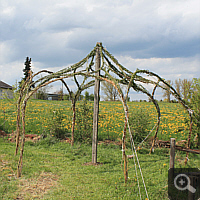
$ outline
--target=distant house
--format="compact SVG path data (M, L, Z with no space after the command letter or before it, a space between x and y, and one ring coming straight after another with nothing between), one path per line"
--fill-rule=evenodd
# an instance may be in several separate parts
M47 94L47 100L59 100L59 94Z
M13 90L12 86L11 86L6 83L2 81L0 81L0 99L6 98L5 97L5 96L11 99L12 97L13 99L13 93L12 88Z

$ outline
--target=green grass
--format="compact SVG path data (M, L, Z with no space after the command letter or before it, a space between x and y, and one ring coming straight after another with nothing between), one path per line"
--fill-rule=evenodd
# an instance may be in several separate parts
M15 178L19 156L14 156L15 148L15 143L9 143L6 139L0 138L0 199L14 199L18 198L29 199L135 199L139 199L137 182L133 160L129 160L128 166L129 178L125 186L121 164L122 154L120 146L102 144L98 146L98 162L103 163L97 166L83 165L91 161L91 145L75 143L74 148L66 143L60 142L50 135L50 130L49 121L54 110L61 109L64 114L63 126L66 132L70 134L72 113L71 108L71 102L67 101L46 101L30 100L27 107L26 116L26 133L41 134L45 132L49 135L46 139L42 140L35 144L31 142L25 142L22 176L19 180ZM149 156L149 149L144 148L138 151L138 155L150 199L167 199L167 179L169 164L169 149L155 149L154 153ZM158 135L159 139L168 140L173 136L176 140L187 139L189 131L189 126L184 122L188 120L187 112L178 104L171 104L162 102L160 105L162 117ZM104 140L106 139L117 140L121 138L124 124L124 115L123 108L120 102L100 102L99 139ZM0 128L9 133L16 129L16 108L14 104L5 100L0 100ZM156 111L152 103L138 102L128 102L130 115L137 110L142 109L150 115L151 120L146 123L150 123L149 131L156 122ZM200 155L190 154L188 164L184 166L185 153L176 151L176 167L200 167ZM139 178L143 200L146 197L141 178ZM132 154L129 143L127 143L127 154ZM138 174L140 170L137 168ZM154 131L151 136L155 133Z
M136 180L134 164L133 160L129 160L128 166L129 168L129 178L127 183L125 186L124 181L123 172L121 166L121 146L98 144L98 162L102 163L96 166L86 165L83 164L91 161L91 146L84 144L77 144L73 147L66 143L56 141L48 138L37 143L27 142L25 147L22 176L19 180L15 178L16 169L19 156L14 157L15 144L7 142L0 138L0 179L1 183L0 188L0 198L5 199L15 199L18 197L23 197L26 199L34 199L34 193L35 195L35 199L39 198L44 199L139 199L138 194L138 188ZM138 155L150 199L167 199L167 176L169 165L169 149L156 149L154 153L149 156L149 150L145 149L141 149L138 153ZM34 185L33 183L40 179L41 174L45 173L49 176L56 177L56 184L45 194L36 189L32 189L33 193L29 193L27 188L20 185L27 182L29 183L29 187ZM200 164L200 156L194 155L190 155L190 160L186 166L182 165L185 155L185 153L177 152L176 157L176 167L198 167ZM139 178L143 199L145 199L145 192L142 186L141 178ZM130 148L126 151L131 154Z

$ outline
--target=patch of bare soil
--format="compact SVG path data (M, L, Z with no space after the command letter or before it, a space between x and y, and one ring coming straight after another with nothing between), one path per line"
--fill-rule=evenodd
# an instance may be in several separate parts
M122 142L119 138L118 140L120 141L114 141L110 140L106 139L108 140L100 141L99 140L98 145L104 144L109 145L107 144L121 145L122 143Z
M95 166L99 165L103 165L104 164L99 162L95 163L89 162L88 163L84 163L83 165L90 166L91 165Z
M5 173L9 180L10 179L13 177L15 177L15 174L13 170L9 165L9 162L7 160L3 160L5 159L3 158L7 156L5 154L1 154L3 155L0 155L0 173L2 171L6 172L5 171L7 172Z
M58 177L57 176L50 173L42 172L40 175L37 179L21 179L19 182L19 192L20 190L18 197L16 198L22 200L31 199L42 199L43 197L51 188L56 186L57 184Z
M42 140L42 136L34 134L26 134L25 137L25 141L29 141L36 142L40 140L41 138ZM15 132L11 132L13 133L6 135L9 136L8 141L12 142L16 142L16 133ZM21 140L21 135L19 138L20 142Z

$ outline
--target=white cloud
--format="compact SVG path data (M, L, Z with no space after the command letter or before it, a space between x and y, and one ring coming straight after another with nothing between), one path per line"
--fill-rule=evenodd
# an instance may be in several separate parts
M187 58L178 58L180 57L174 58L153 58L139 59L135 59L131 57L126 56L122 56L118 58L121 64L122 62L124 66L126 66L129 70L134 71L138 68L139 69L145 69L156 73L166 79L174 80L178 78L186 78L191 79L195 77L200 77L200 69L199 65L200 61L200 57L198 56L191 57Z
M8 64L0 65L0 80L3 81L4 81L10 85L13 85L17 82L15 81L20 81L23 76L23 72L22 71L23 67L23 63L21 63L17 61L13 62L9 62Z

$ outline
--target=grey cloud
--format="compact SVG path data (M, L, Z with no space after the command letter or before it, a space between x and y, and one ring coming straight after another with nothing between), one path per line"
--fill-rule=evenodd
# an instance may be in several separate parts
M60 7L62 8L58 8L52 13L46 14L45 16L41 15L37 18L34 18L26 21L24 25L25 29L35 30L42 31L47 31L56 33L73 30L73 29L78 28L84 28L89 27L87 23L87 20L84 20L86 17L84 10L83 11L80 7L72 8L65 8Z
M150 57L163 57L161 58L170 57L170 58L177 57L188 57L192 56L197 55L200 53L200 38L194 39L195 38L188 40L180 42L181 41L174 42L170 42L164 41L159 44L156 45L158 46L153 47L150 53Z
M133 58L174 58L178 57L182 58L189 57L200 56L200 20L197 0L185 1L175 1L170 0L164 1L157 0L153 1L127 0L122 1L120 0L113 1L109 0L96 1L92 0L78 1L54 0L49 1L39 0L25 0L27 1L2 0L3 5L0 9L0 40L2 48L1 53L2 57L1 62L2 65L12 62L18 61L23 63L26 56L30 57L42 67L61 67L77 62L87 55L93 48L97 42L102 42L112 54L117 57L124 56L129 56Z

